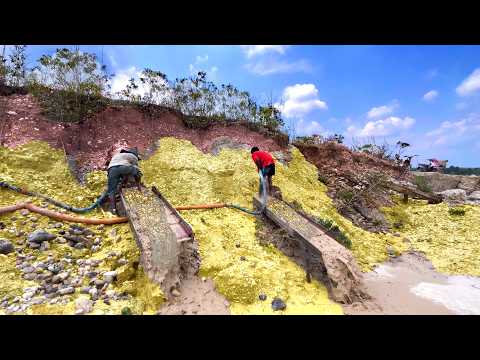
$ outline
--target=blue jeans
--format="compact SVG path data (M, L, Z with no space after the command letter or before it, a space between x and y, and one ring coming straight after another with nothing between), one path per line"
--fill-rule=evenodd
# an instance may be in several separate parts
M118 186L122 180L129 176L133 176L139 182L141 175L140 171L136 168L132 166L118 165L120 166L115 166L108 169L108 188L107 192L109 196L114 195L117 191Z

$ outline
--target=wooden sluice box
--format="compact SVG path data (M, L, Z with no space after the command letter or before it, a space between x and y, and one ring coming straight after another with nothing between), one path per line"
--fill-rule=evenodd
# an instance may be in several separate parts
M169 298L171 289L177 287L180 283L182 274L181 263L181 258L185 250L185 244L194 242L194 233L191 227L156 188L148 189L142 186L141 190L134 188L124 188L121 192L121 199L136 241L141 251L141 263L148 277L153 281L160 285L165 295Z
M359 299L367 296L361 288L362 273L355 259L350 251L339 243L330 235L326 229L300 213L283 201L273 197L268 197L266 205L264 209L264 215L280 227L284 229L292 236L296 238L301 246L308 250L304 253L311 259L306 259L307 263L317 258L322 264L328 278L328 286L334 299L344 303L351 303ZM256 208L261 209L263 204L257 194L253 200Z

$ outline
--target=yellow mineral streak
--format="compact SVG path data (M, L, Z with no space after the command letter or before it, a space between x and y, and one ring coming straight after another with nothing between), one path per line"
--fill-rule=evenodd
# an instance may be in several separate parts
M391 208L383 208L384 212L393 224L399 220L403 220L404 226L397 231L411 242L412 249L424 252L427 258L431 260L436 269L447 274L458 274L480 276L480 206L464 206L465 215L450 215L448 211L449 206L444 203L429 206L426 201L416 200L409 200L408 204L403 204L399 198L395 198L396 205Z
M92 253L87 249L77 250L65 244L51 242L51 249L43 252L26 247L24 254L37 256L36 261L44 261L50 253L55 259L59 260L68 254L77 259L97 259L102 260L97 270L104 271L117 270L117 283L109 288L118 292L124 291L132 295L131 300L111 301L111 305L104 304L101 300L96 301L92 314L120 314L122 307L130 307L134 314L154 313L164 300L161 290L147 279L141 267L135 269L134 264L139 261L139 251L127 224L118 224L100 229L95 226L85 225L104 241L100 251ZM32 142L14 149L0 147L0 180L38 192L75 206L82 207L91 204L105 188L106 180L105 172L97 171L88 175L85 186L80 185L70 173L62 151L51 148L48 144L41 142ZM17 212L0 216L0 220L6 227L0 231L0 238L8 239L16 246L25 241L25 236L17 237L16 232L21 231L27 234L36 229L44 229L55 234L58 229L53 229L49 218L34 214L38 219L36 228L31 227L31 222L23 223L28 219ZM40 285L36 281L25 281L16 266L14 253L0 258L0 299L7 295L21 296L25 287ZM78 289L70 297L68 305L54 305L46 304L33 306L26 311L31 314L74 314L74 300L81 296ZM20 201L26 201L26 197L8 190L0 189L0 206L10 205ZM84 215L88 217L111 217L111 213L104 213L98 209ZM120 266L116 261L124 257L129 263ZM33 202L40 206L41 200L32 197ZM78 266L74 266L72 276L76 276ZM108 256L113 250L117 257L112 258ZM48 205L49 208L58 210L58 208Z
M274 247L260 245L256 237L256 218L233 209L225 209L185 211L181 213L192 225L200 245L201 265L201 275L213 278L218 290L230 301L232 314L272 314L271 302L274 297L281 297L287 304L287 309L280 313L291 314L342 314L342 308L328 299L327 291L323 285L315 281L309 284L305 280L305 272ZM141 164L145 183L156 186L174 206L218 202L234 203L252 208L252 196L258 189L258 176L248 151L224 150L217 156L204 154L189 142L170 138L163 138L160 142L159 147L153 156ZM299 177L295 173L287 171L279 177ZM267 295L267 301L260 301L258 297L261 292ZM308 164L299 153L294 153L304 165ZM245 261L239 260L244 255Z

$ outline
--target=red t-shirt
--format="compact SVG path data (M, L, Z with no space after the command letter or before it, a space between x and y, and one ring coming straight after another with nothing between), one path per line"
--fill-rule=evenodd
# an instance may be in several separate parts
M263 168L269 165L274 164L274 160L272 156L267 152L261 151L257 151L252 154L252 158L255 163L259 162L260 163L260 167Z

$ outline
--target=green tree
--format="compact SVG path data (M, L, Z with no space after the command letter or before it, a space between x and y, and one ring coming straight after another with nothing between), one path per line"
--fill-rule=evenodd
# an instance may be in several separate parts
M6 45L3 45L2 53L0 56L0 86L5 85L6 83L6 77L8 72L7 61L5 57Z
M33 77L34 87L43 91L35 93L41 97L42 103L46 106L48 114L61 121L81 121L87 116L95 112L104 105L104 96L107 90L110 77L98 63L95 54L80 52L78 49L74 51L65 48L57 49L55 55L44 55L38 60L40 65L33 70L38 75Z
M258 119L261 125L265 127L270 130L279 130L284 124L281 114L280 110L276 108L273 104L270 104L266 106L260 106L258 110Z
M167 77L164 73L146 68L142 72L140 79L140 82L146 87L147 91L143 96L141 100L147 104L154 104L167 106L171 102L170 95L170 88Z
M12 52L9 57L10 59L10 67L9 72L10 84L15 87L21 86L25 83L26 73L26 51L27 45L14 45Z

